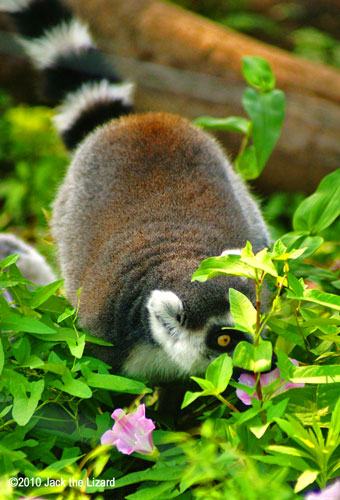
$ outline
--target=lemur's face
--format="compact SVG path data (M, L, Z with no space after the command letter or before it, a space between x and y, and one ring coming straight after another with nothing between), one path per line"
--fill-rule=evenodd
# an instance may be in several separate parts
M155 342L153 346L149 345L139 345L131 355L126 366L126 371L131 374L144 373L147 378L152 378L154 374L158 378L166 380L187 377L191 375L202 375L211 361L224 352L231 354L240 340L250 340L245 333L232 328L233 323L225 291L225 312L221 312L221 307L217 314L211 314L204 323L194 327L186 311L185 304L173 291L153 290L146 304L151 335Z

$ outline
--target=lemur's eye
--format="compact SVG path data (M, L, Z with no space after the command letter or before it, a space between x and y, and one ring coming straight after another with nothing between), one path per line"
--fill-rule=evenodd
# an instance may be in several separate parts
M217 341L218 345L222 347L226 347L230 343L231 339L229 335L225 334L221 334L223 335L218 336Z

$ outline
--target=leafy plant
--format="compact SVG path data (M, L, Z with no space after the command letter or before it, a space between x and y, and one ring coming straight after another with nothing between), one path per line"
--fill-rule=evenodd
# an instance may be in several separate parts
M244 107L251 120L240 117L217 118L201 117L195 120L196 124L208 129L225 130L242 133L244 137L239 154L235 160L235 165L240 174L247 180L254 179L260 175L280 135L285 112L285 97L282 91L275 89L275 77L267 61L259 57L243 57L243 75L250 86L245 90L242 101Z

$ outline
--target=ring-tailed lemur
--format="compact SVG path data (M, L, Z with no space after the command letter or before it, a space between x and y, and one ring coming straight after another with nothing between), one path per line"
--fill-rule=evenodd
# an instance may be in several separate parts
M77 290L82 287L79 316L84 327L114 343L110 361L116 369L127 374L146 377L158 381L172 380L204 372L210 361L222 352L231 352L245 334L231 329L226 336L223 326L232 326L228 297L228 287L236 288L254 300L253 287L248 281L237 277L217 277L204 283L191 282L192 275L203 259L226 251L237 252L249 240L257 252L268 244L268 233L258 206L214 139L179 116L164 113L132 114L132 85L122 82L95 47L86 25L73 17L72 13L57 0L1 0L0 4L12 15L23 37L22 42L32 60L45 74L47 95L62 102L54 121L68 147L73 150L73 159L53 206L52 232L56 241L62 274L65 278L68 297L74 305L77 301Z

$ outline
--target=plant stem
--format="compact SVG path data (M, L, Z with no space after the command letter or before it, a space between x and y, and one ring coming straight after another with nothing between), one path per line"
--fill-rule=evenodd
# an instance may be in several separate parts
M220 394L216 396L216 397L233 411L239 413L241 412L232 404L222 396Z

